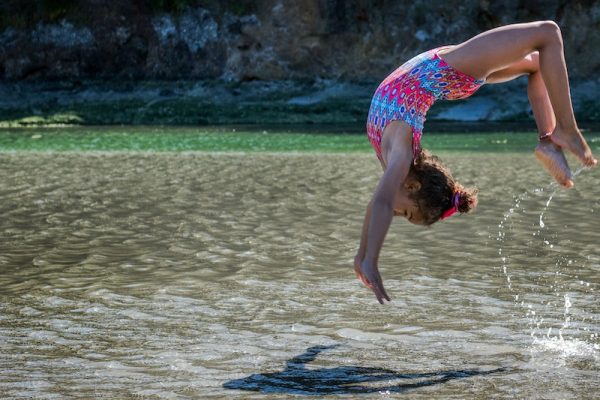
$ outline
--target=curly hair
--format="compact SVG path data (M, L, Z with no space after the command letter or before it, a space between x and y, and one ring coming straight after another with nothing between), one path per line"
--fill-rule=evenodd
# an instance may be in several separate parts
M467 213L473 210L477 205L477 196L478 190L474 188L466 188L455 181L447 167L445 167L437 156L431 154L425 150L421 150L416 156L409 172L410 176L422 185L419 190L411 194L412 199L415 200L424 218L424 225L430 225L438 221L446 210L452 206L452 201L455 193L458 192L460 196L458 207L458 212L463 213Z

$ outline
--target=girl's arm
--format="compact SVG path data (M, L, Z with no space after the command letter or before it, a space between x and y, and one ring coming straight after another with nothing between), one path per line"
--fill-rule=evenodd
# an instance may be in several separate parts
M354 261L355 265L355 269L360 268L360 264L363 260L365 256L366 252L366 248L368 239L368 229L370 221L371 215L372 205L372 201L369 201L364 219L361 233L360 246Z
M386 169L378 185L368 208L363 227L363 235L361 239L361 247L357 256L364 252L357 275L375 294L379 302L383 304L383 299L390 300L383 286L382 280L377 267L378 259L384 240L392 220L395 196L403 185L409 171L412 160L412 131L404 129L392 129L384 135L385 140L382 147L384 151L389 149L386 153L388 162Z

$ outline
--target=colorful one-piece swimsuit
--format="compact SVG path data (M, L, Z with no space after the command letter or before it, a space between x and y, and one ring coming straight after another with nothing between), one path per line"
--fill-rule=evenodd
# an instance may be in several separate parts
M462 99L470 96L483 84L485 80L478 80L451 67L440 57L439 52L448 46L433 49L416 56L402 65L393 72L379 85L372 99L367 121L367 131L369 139L379 159L383 162L381 151L381 140L384 129L391 122L397 120L405 121L412 127L413 135L413 152L415 156L420 150L420 144L426 112L437 99L451 100Z

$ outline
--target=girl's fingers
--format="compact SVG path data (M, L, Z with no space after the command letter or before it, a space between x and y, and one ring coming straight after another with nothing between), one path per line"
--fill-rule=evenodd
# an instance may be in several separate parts
M390 301L390 299L386 292L385 291L382 284L379 284L377 287L376 296L378 300L381 304L384 304L383 300L386 299L384 300Z
M371 289L373 289L373 285L371 284L367 278L361 275L361 277L360 278L364 285Z
M385 298L388 302L392 300L391 299L387 293L384 288L382 288L383 290L383 294Z
M383 300L391 301L391 300L384 287L380 277L376 277L378 278L374 283L372 290L373 290L378 300L381 304L383 304Z
M357 278L366 286L371 289L373 288L372 284L368 281L368 279L364 276L360 270L356 269L355 268L355 273Z
M391 301L390 298L385 289L382 282L380 280L378 283L378 288L380 292L382 298L388 300L386 301Z
M384 304L384 300L391 301L391 300L385 289L381 280L381 278L378 273L372 280L368 279L355 264L355 273L357 278L361 280L364 285L373 291L377 299L380 304Z

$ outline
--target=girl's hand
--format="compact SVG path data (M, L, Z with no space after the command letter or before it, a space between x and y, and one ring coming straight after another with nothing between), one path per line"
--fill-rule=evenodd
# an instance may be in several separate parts
M384 300L391 301L390 297L387 294L383 285L382 279L379 273L377 266L363 261L362 263L355 257L354 264L355 272L358 278L369 288L373 291L380 304L384 304Z

